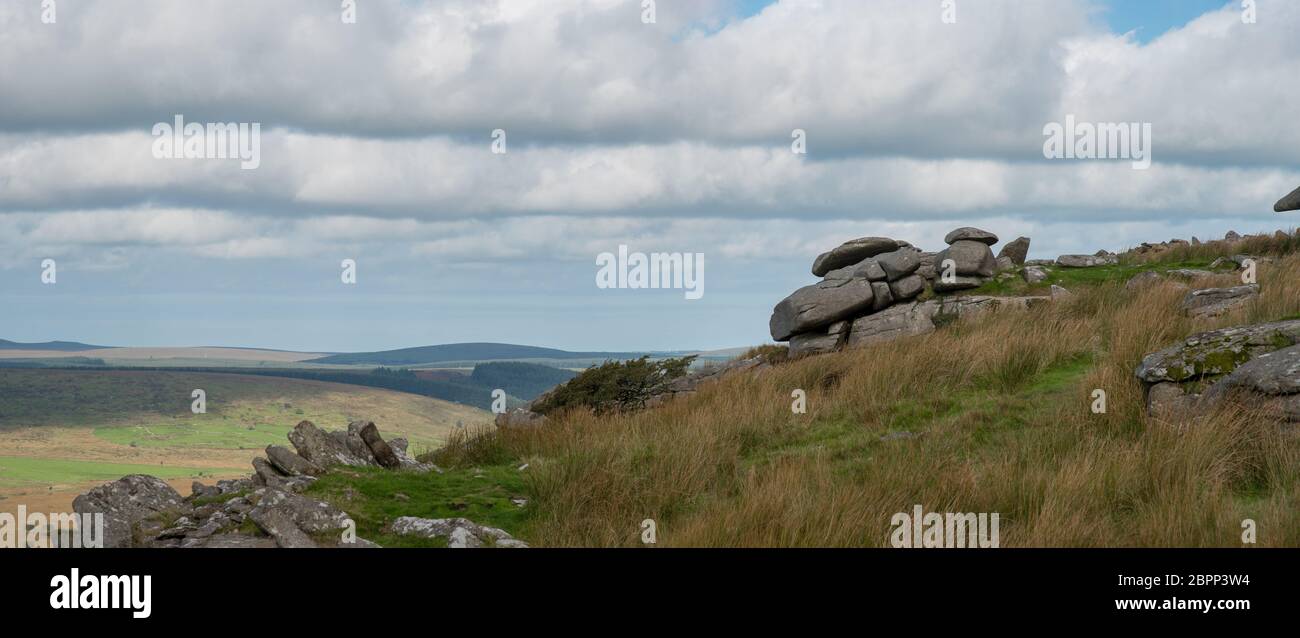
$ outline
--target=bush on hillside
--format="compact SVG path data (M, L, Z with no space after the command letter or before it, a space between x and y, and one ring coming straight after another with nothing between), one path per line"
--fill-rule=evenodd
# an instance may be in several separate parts
M571 408L587 408L599 414L622 411L641 409L651 397L663 393L673 381L684 376L696 357L692 356L651 361L647 356L625 361L608 361L602 365L589 368L564 385L560 386L533 405L531 410L544 414Z

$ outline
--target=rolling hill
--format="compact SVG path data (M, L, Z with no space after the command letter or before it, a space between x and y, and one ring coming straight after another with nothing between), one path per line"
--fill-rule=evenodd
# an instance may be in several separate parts
M626 359L652 353L636 352L573 352L550 348L498 343L458 343L408 348L385 351L337 354L309 360L311 363L352 365L363 364L389 366L405 366L454 361L497 361L538 359L561 360L590 359Z
M35 343L23 343L0 339L0 350L46 351L65 352L79 352L83 351L105 349L105 346L90 345L76 342L54 341Z

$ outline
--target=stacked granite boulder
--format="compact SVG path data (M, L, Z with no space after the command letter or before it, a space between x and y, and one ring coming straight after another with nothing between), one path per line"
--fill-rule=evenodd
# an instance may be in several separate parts
M1024 265L1030 239L1022 237L1007 245L997 258L990 248L999 241L997 236L981 229L966 227L953 230L944 238L949 247L938 253L923 252L904 241L881 237L857 238L817 257L811 271L823 281L799 289L776 305L768 325L773 339L779 342L789 341L793 357L836 350L847 344L862 342L850 336L855 333L896 336L925 332L925 324L943 306L937 299L934 304L919 304L918 297L976 288L998 273Z

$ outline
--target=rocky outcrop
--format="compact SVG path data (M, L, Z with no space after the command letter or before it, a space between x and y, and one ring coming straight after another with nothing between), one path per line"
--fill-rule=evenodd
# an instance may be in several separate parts
M867 237L849 241L834 249L818 256L814 262L812 269L812 274L819 277L824 276L831 271L858 263L873 256L898 249L898 243L893 239L877 237Z
M998 259L1005 258L1009 259L1014 266L1024 266L1026 261L1031 240L1027 237L1022 236L1008 243L1002 248L998 254Z
M910 334L920 334L934 328L929 316L941 306L924 301L930 293L943 294L976 288L998 273L1016 269L1025 262L1030 239L1022 237L1003 249L1001 262L989 248L999 240L994 233L966 226L948 233L944 241L950 245L939 253L924 252L903 241L878 236L853 240L817 257L812 272L825 279L798 290L776 305L768 324L773 340L789 342L791 357L827 353L844 347Z
M1259 295L1259 287L1256 283L1228 288L1211 288L1190 291L1185 297L1181 306L1187 316L1195 318L1219 316L1242 306L1253 298Z
M1085 268L1118 264L1118 256L1108 253L1099 255L1060 255L1056 261L1057 266L1069 268Z
M1179 343L1144 357L1134 374L1145 386L1148 411L1155 417L1174 418L1193 407L1202 412L1227 396L1242 392L1269 400L1283 415L1293 414L1288 406L1295 406L1296 388L1300 387L1300 362L1295 347L1300 341L1300 319L1279 322L1233 327L1195 334Z
M351 422L348 430L328 433L303 420L288 436L298 452L279 446L267 446L266 458L258 457L251 461L254 471L250 478L218 481L214 487L195 482L190 496L184 499L165 482L152 476L132 475L95 488L74 499L74 512L105 514L105 547L274 547L297 548L325 546L350 547L376 546L366 540L345 538L344 529L354 529L346 514L330 505L298 494L335 466L376 466L420 472L441 472L437 467L408 457L405 439L384 440L372 421ZM362 443L369 459L350 449L349 440ZM245 522L256 526L265 536L249 535Z
M433 519L413 517L399 517L390 524L388 531L396 535L445 540L448 548L475 548L488 546L500 548L528 548L527 544L513 537L503 530L479 525L465 518Z
M149 530L160 531L161 527L154 519L164 515L188 513L192 508L167 483L155 477L144 475L129 475L118 480L95 488L73 500L73 510L78 514L102 514L104 521L104 548L132 547L138 534L148 535Z

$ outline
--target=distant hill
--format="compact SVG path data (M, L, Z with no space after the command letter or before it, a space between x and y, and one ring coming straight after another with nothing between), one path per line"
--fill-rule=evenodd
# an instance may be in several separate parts
M105 346L90 345L76 342L55 341L35 343L24 343L11 341L0 339L0 350L25 350L58 351L71 352L104 349Z
M364 364L390 366L405 366L452 361L497 361L543 359L556 360L579 359L628 359L651 353L615 352L572 352L549 348L497 343L458 343L391 350L387 351L337 354L309 360L313 364Z

